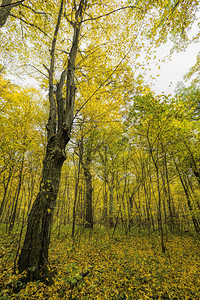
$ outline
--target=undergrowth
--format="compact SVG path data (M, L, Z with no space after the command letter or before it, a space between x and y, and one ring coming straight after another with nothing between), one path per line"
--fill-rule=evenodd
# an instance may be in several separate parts
M72 240L68 235L63 233L58 237L55 231L52 237L49 258L49 268L51 273L54 274L54 283L48 286L39 281L26 284L22 282L21 275L13 273L13 264L17 247L17 233L10 235L1 230L0 251L0 299L81 299L85 300L90 299L175 299L200 299L200 241L197 237L189 236L169 235L166 240L166 254L161 253L159 236L156 234L150 236L142 234L133 234L126 236L117 231L113 237L105 230L100 230L96 231L86 230L77 234L76 239Z

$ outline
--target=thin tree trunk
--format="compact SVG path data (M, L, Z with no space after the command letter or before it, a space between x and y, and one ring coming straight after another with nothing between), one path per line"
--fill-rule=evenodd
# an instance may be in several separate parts
M151 222L150 221L150 196L148 192L147 193L147 189L145 181L144 182L143 184L145 196L145 204L147 216L147 226L149 234L150 235Z
M185 184L180 172L179 168L175 160L176 159L173 159L174 161L175 166L179 176L179 178L183 187L186 197L189 210L191 214L192 219L194 226L196 232L199 233L200 231L200 229L198 221L195 216L194 213L192 205L190 199L189 191L188 190L186 184Z
M24 156L23 156L20 169L19 178L18 189L17 187L16 195L14 201L14 209L12 213L10 218L9 231L10 232L12 231L14 226L16 215L17 209L19 198L20 193L22 184L23 176L22 177L23 173L24 161Z
M92 178L91 169L91 164L92 160L91 155L91 145L87 144L85 148L84 141L83 136L82 136L79 142L79 154L80 162L82 166L84 173L85 182L86 186L85 193L86 197L85 198L85 221L84 226L87 228L93 228L93 205L92 201L93 195Z
M113 204L114 198L113 200L114 186L114 175L112 172L111 176L110 191L109 207L109 226L111 229L114 225L113 212Z
M4 193L0 208L0 221L1 219L1 218L4 208L5 205L7 200L7 195L9 184L11 180L12 174L12 169L10 166L9 171L9 172L8 176L7 181L4 187Z
M67 189L67 198L66 209L64 219L64 225L69 224L70 218L70 191L69 184L68 182Z
M86 183L86 203L85 210L86 208L85 223L85 227L89 228L93 228L93 211L92 196L93 192L92 183L92 177L88 163L87 165L83 166L84 171L84 175Z
M11 207L11 203L9 203L8 199L12 199L14 196L15 192L13 188L14 175L13 177L12 175L10 186L9 184L9 189L7 193L7 197L5 198L7 198L4 209L4 214L2 216L2 221L5 221L6 223L6 232L8 231L9 217L11 214L12 209Z
M167 201L169 213L170 220L169 224L170 228L170 231L173 232L174 230L175 225L173 212L172 207L172 200L170 188L169 181L168 168L167 164L167 160L166 151L164 154L164 159L165 173L167 184Z
M66 197L68 182L68 175L66 175L64 189L62 196L61 203L61 207L60 222L60 228L61 226L62 225L66 225L64 224L65 222L64 220L66 216Z
M98 149L99 154L103 167L103 204L102 215L101 219L105 227L108 223L108 193L107 189L108 179L107 162L107 148L105 144L101 149L103 149L102 152Z
M154 157L151 143L150 142L148 136L147 136L150 152L151 158L155 168L156 172L157 185L158 199L158 224L160 232L161 244L161 248L163 253L167 252L166 251L164 241L163 225L162 214L161 206L162 202L161 195L160 187L159 170L158 160L159 158L158 154L158 150L157 148L156 158ZM159 146L158 144L157 147Z
M165 253L164 237L163 230L162 212L161 209L161 196L160 189L159 172L158 167L156 167L156 172L157 182L158 198L158 222L160 231L161 243L162 252Z
M73 211L73 215L72 228L72 232L71 237L74 238L75 230L76 215L77 199L78 193L78 189L80 174L80 159L79 157L78 170L75 186L75 194L74 198Z

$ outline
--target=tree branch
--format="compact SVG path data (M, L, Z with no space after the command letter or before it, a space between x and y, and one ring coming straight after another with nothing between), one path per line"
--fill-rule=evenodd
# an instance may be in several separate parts
M46 14L48 13L43 12L39 12L28 6L24 4L22 4L22 6L30 10L36 14L48 15Z
M18 1L14 3L12 3L12 0L2 0L2 3L0 7L0 28L4 26L10 14L11 10L14 6L17 6L21 4L24 0Z
M55 55L55 51L58 33L60 26L63 9L64 4L64 0L61 0L61 2L58 17L56 27L54 33L51 50L50 53L51 58L49 72L49 101L50 105L49 116L47 127L47 140L49 140L55 133L56 135L56 104L54 96L53 84L54 78Z
M32 23L30 23L22 18L14 15L12 14L9 15L17 19L18 19L23 22L27 25L28 25L35 28L41 32L47 37L50 39L50 36L44 31L39 27L36 25Z
M10 6L13 7L17 6L24 2L26 0L20 0L22 1L18 1L13 3L3 4L5 2L3 1L1 6L0 7L1 8ZM11 2L10 0L9 2Z
M30 64L28 64L29 66L33 68L38 72L47 78L48 78L48 76L36 67L34 65Z
M122 63L126 58L128 54L129 54L133 47L138 36L139 36L140 32L139 31L135 39L132 43L126 54L124 55L120 61L115 67L113 71L111 73L98 87L91 95L76 112L76 113L73 120L77 117L78 114L82 109L93 97L105 84L112 76L117 70Z
M66 102L65 115L63 119L64 121L64 130L70 132L73 121L74 114L75 94L76 89L74 80L75 78L75 64L78 48L78 44L80 33L81 26L87 3L87 0L80 0L79 6L75 13L74 30L72 46L70 52L68 61L67 76L66 97Z
M123 10L129 8L142 10L140 11L144 12L144 11L141 7L137 6L124 6L126 7L122 7L109 12L103 15L97 17L86 19L82 21L83 23L87 21L96 20L110 15L118 11Z

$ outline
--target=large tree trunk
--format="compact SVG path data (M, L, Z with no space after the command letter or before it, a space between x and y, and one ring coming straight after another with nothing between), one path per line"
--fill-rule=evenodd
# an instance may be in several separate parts
M60 142L56 136L50 139L48 144L45 158L43 162L43 168L42 179L40 185L40 189L29 216L28 221L27 231L22 251L18 261L19 271L20 273L27 269L27 274L28 280L36 280L45 275L48 259L48 254L52 221L53 219L53 214L59 188L60 178L62 166L65 159L65 154L59 146Z

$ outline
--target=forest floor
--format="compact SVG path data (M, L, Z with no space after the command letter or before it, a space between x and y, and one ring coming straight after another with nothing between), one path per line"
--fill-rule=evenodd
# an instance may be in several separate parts
M112 234L102 229L93 231L87 230L78 233L74 242L69 238L68 234L63 232L59 237L53 231L49 260L50 266L50 271L54 273L54 283L48 286L39 281L25 284L20 281L20 275L14 273L13 262L15 258L18 245L17 234L16 232L9 235L1 227L0 232L0 299L81 299L85 300L90 299L164 299L200 299L200 239L193 235L173 235L169 234L165 241L167 250L165 254L161 253L160 240L158 234L154 233L149 236L142 233L133 233L127 236L118 232L111 238Z

